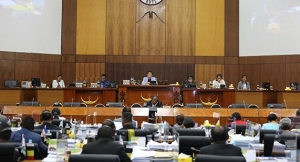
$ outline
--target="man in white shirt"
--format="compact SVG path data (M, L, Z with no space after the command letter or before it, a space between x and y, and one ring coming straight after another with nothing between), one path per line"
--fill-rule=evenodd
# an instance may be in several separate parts
M62 79L62 75L59 74L57 80L53 80L52 84L52 88L65 88L65 85L63 80Z

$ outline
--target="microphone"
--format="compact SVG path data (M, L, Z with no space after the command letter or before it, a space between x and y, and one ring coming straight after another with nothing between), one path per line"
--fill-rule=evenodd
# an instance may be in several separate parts
M246 105L244 100L243 99L244 108L246 108Z
M287 108L287 104L285 98L284 100L285 108Z
M71 107L73 107L73 102L74 98L72 98Z
M200 152L200 150L193 147L191 147L191 150L198 152Z
M197 99L196 101L196 109L197 107Z
M32 105L33 107L34 98L32 100Z

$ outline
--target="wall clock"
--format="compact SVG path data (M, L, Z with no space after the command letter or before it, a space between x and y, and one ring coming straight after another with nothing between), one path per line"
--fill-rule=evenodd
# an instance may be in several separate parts
M140 0L141 2L147 5L154 5L158 4L164 0Z

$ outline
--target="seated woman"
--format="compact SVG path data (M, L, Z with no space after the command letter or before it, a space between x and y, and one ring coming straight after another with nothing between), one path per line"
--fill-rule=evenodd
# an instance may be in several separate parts
M211 84L213 84L213 88L220 88L220 85L226 85L226 84L222 76L222 74L217 74L216 79L212 81L214 82Z
M238 84L237 89L240 90L250 90L250 84L247 80L247 76L245 74L244 76L243 74L242 79Z
M186 81L189 85L191 87L197 87L197 84L193 77L194 76L187 76L187 81Z
M183 123L181 127L185 128L190 129L194 128L195 124L194 120L192 119L194 118L189 117L185 117L183 121Z
M236 119L236 124L239 125L245 125L248 123L244 121L240 118L242 118L239 112L234 112L232 115L232 119L236 118L234 119Z
M291 120L288 118L282 118L279 123L280 133L281 134L292 134L290 130L291 130L292 124ZM279 138L279 143L284 144L285 144L285 141Z
M154 77L153 76L153 72L152 71L148 71L147 74L147 76L143 78L142 85L150 85L151 80L152 81L153 81L157 82L155 83L158 84L157 81L158 80Z
M279 131L279 124L277 122L277 118L276 114L272 113L268 115L268 123L263 124L262 128L260 129L268 129L275 130Z

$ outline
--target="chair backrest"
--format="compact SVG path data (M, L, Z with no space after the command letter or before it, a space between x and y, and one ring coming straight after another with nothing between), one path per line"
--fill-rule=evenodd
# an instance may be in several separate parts
M18 87L18 80L5 80L5 84L4 87L9 88Z
M138 103L135 103L131 105L131 108L136 107L141 107L143 106Z
M123 102L107 102L106 105L108 107L123 107L124 106Z
M276 134L265 134L264 137L264 156L269 157L273 156L272 155L273 148Z
M195 162L246 162L246 159L242 156L223 156L213 155L197 154L195 160Z
M64 102L63 105L65 107L80 107L81 103L79 102Z
M236 134L240 134L245 135L246 125L245 125L240 124L236 125Z
M209 138L204 136L183 136L179 135L179 153L182 153L193 156L194 153L195 155L195 151L190 148L193 147L197 149L200 149L201 147L211 145L211 142Z
M267 106L269 108L284 108L284 105L282 104L272 103L268 103Z
M262 143L263 143L265 133L266 134L275 134L278 132L275 130L265 129L261 129L260 131L259 142Z
M221 108L221 105L218 104L214 104L210 107L213 108Z
M69 160L69 162L81 162L85 161L92 162L120 162L119 156L117 155L107 155L103 154L99 155L93 154L83 154L79 155L70 155Z
M179 134L181 136L206 136L205 130L199 129L191 129L179 128L175 128L175 129Z
M172 108L177 108L175 107L182 108L185 106L183 104L179 104L177 103L173 105Z
M203 104L199 103L186 103L186 107L189 108L203 108Z
M52 106L59 107L63 107L63 104L59 102L56 102L52 104Z
M284 142L289 141L291 141L295 143L297 145L295 145L298 150L300 147L300 143L299 139L300 141L300 136L295 134L280 134L280 136L278 138L280 143L285 144L287 144Z
M40 103L41 102L35 101L23 101L22 104L22 106L41 106Z
M107 88L116 88L117 84L116 81L110 81L110 87Z
M249 104L243 103L235 103L231 104L231 107L229 108L248 108Z
M251 104L247 107L250 108L260 108L255 104Z
M88 107L87 104L83 103L80 103L80 107Z
M34 145L34 159L38 160L39 159L44 159L47 155L49 153L41 151L40 151L37 143L33 143ZM15 147L16 148L18 149L19 153L19 155L21 150L20 143L16 142L12 142L9 144L13 144ZM2 152L1 150L0 152ZM2 143L1 144L2 146Z
M0 157L1 161L17 162L18 158L18 151L17 153L16 147L21 146L20 145L20 143L18 143L18 146L15 145L15 143L4 142L0 144Z
M60 119L53 119L52 122L53 125L59 126L59 125L62 120ZM70 127L71 129L72 125L69 120L63 120L63 125L64 129L66 125L67 124L67 122Z
M57 137L57 131L60 137L60 132L59 134L60 130L50 130L51 135L52 133L51 139L56 139ZM38 134L41 134L42 133L42 129L36 129L32 130L32 131ZM58 138L60 138L59 136Z
M98 104L96 104L95 107L104 107L106 106L100 103Z

